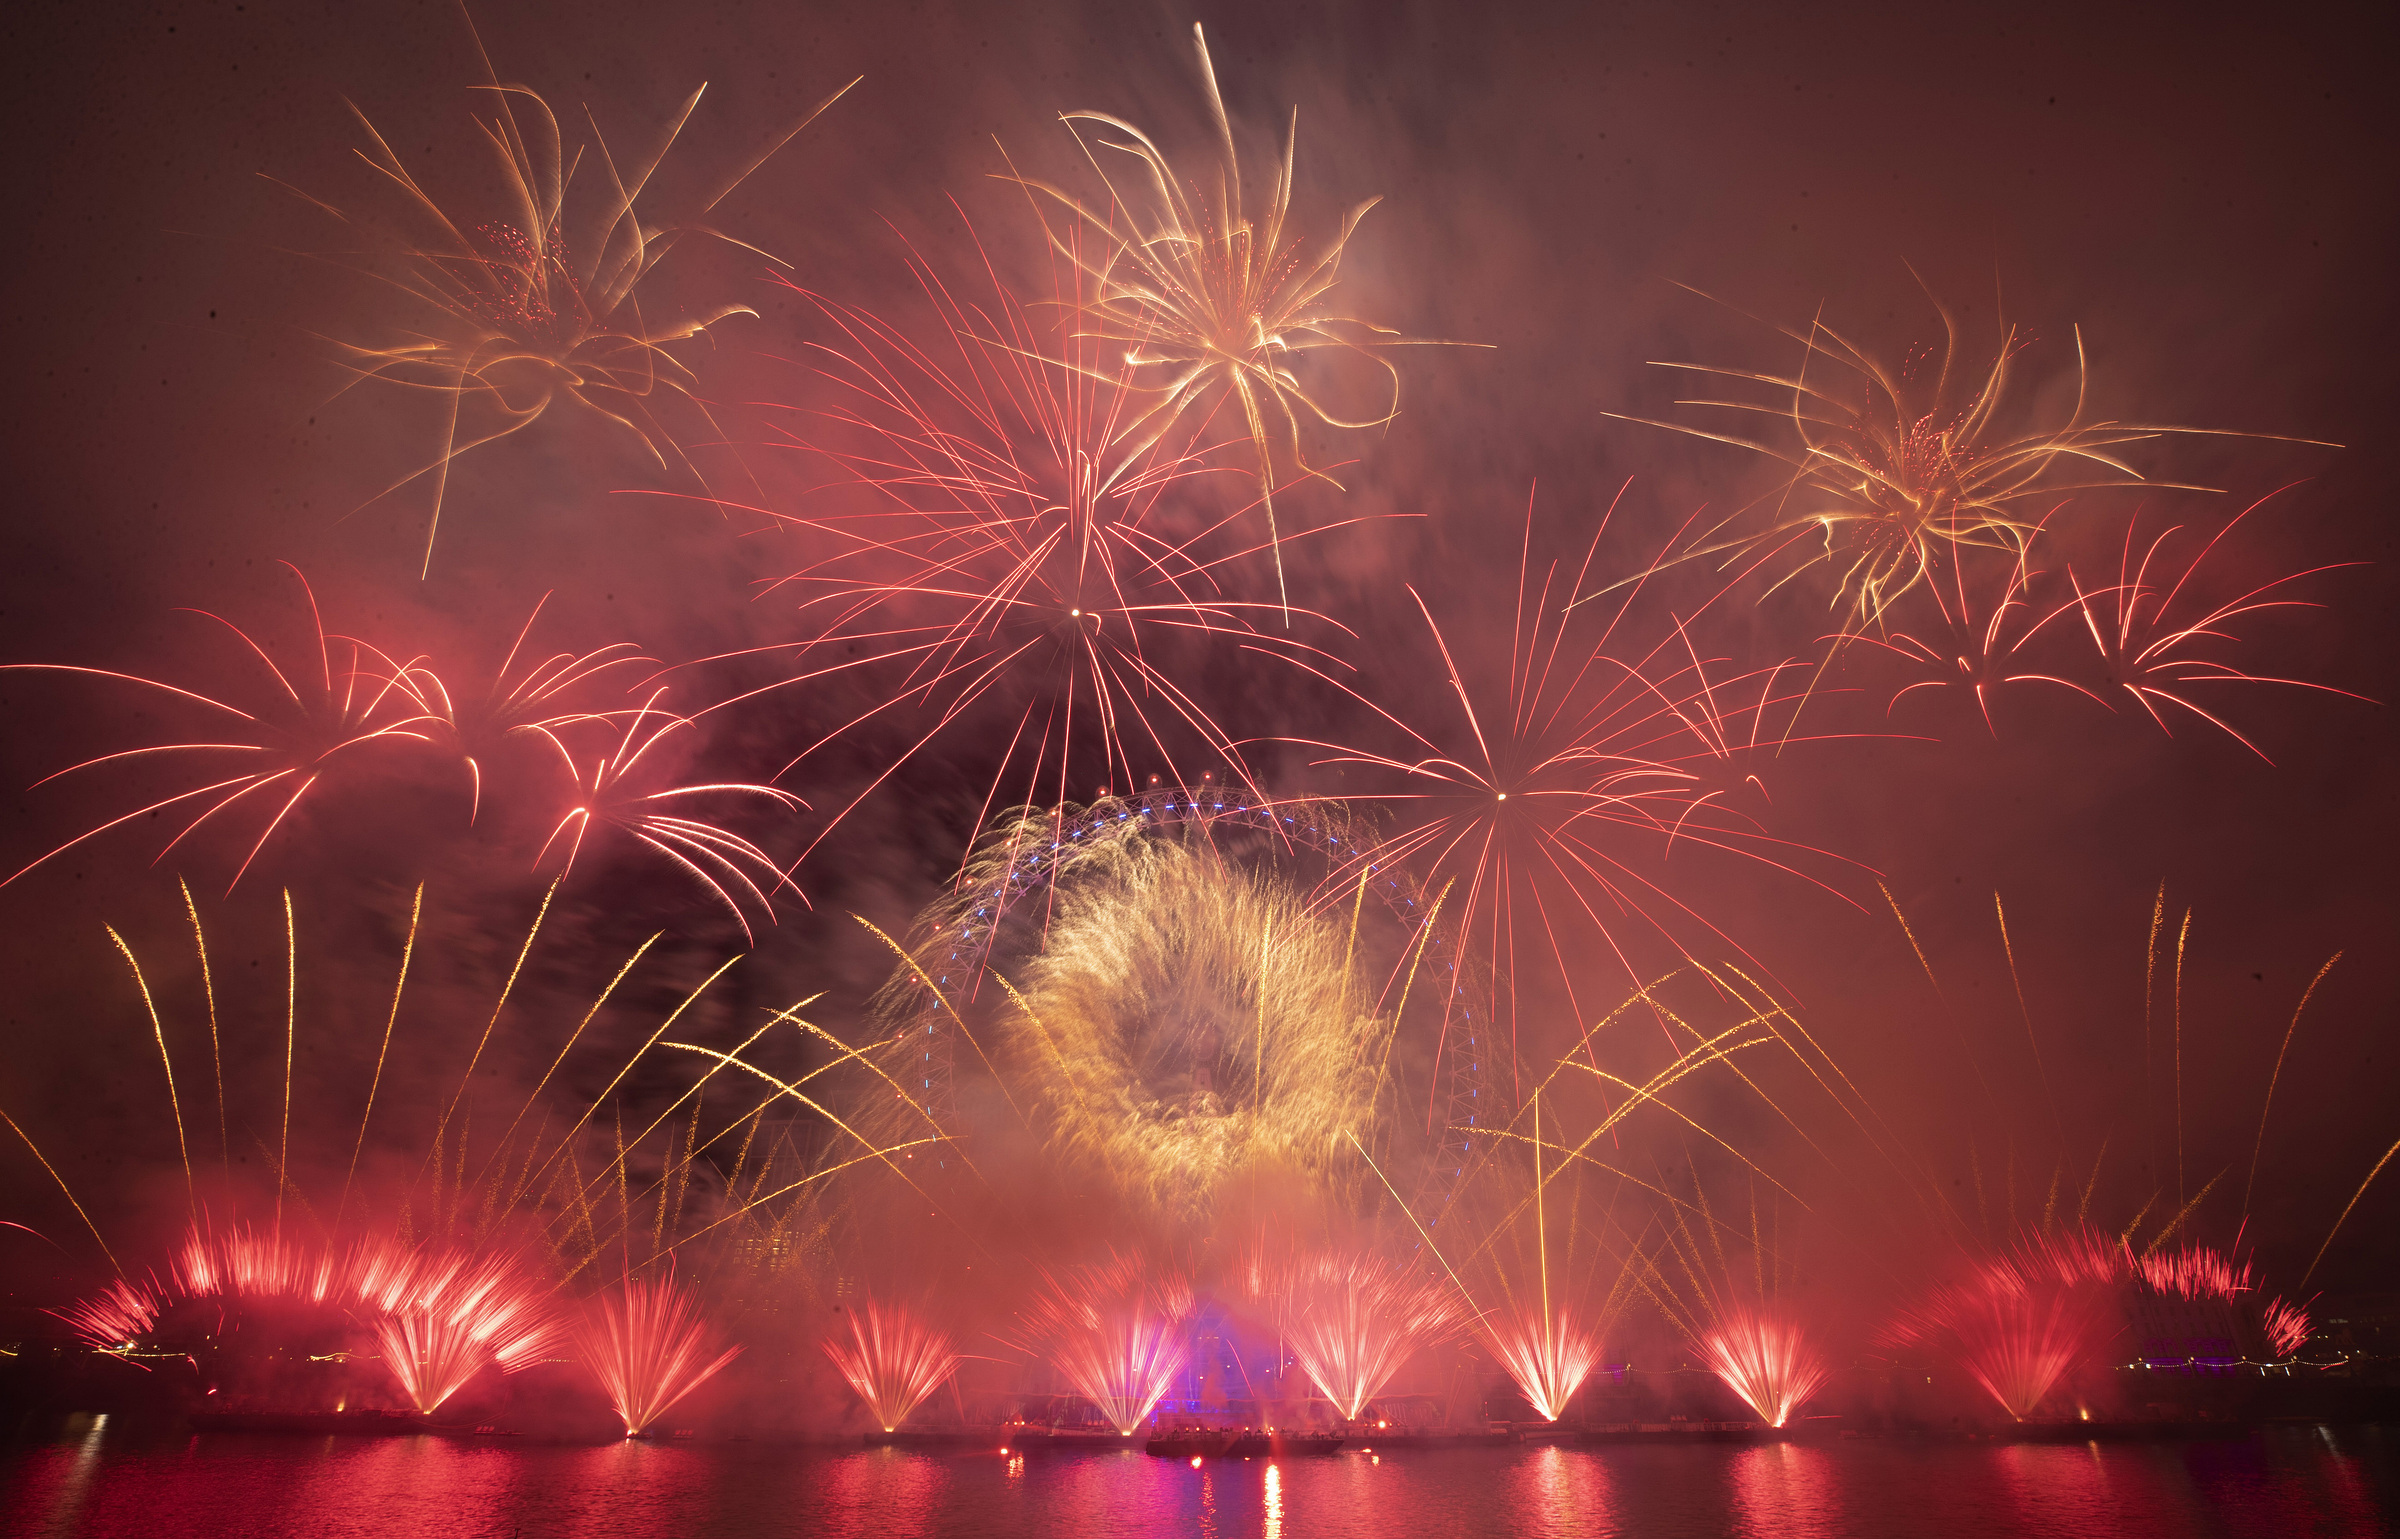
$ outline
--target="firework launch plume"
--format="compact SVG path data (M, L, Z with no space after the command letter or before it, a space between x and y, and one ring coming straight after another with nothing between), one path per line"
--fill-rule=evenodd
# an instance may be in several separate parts
M922 1401L955 1373L962 1359L949 1333L930 1326L905 1308L869 1301L848 1311L851 1340L827 1339L823 1348L858 1395L877 1424L887 1431L895 1430Z
M630 1437L640 1435L670 1409L726 1367L741 1351L739 1345L716 1352L714 1334L690 1290L669 1276L657 1279L627 1278L590 1301L574 1329L574 1340L584 1361L599 1380Z
M1128 1437L1147 1417L1189 1360L1188 1322L1196 1301L1188 1282L1178 1273L1154 1267L1135 1254L1120 1254L1103 1261L1044 1275L1042 1285L1021 1323L1026 1337L1109 1424Z
M2037 1236L2007 1253L1979 1262L1965 1280L1938 1286L1905 1312L1889 1333L1898 1342L1926 1345L1949 1355L2014 1419L2029 1418L2068 1374L2093 1360L2121 1326L2114 1284L2124 1274L2121 1250L2079 1243L2056 1244Z
M1282 1261L1260 1261L1247 1270L1254 1296L1273 1310L1288 1347L1317 1388L1344 1419L1355 1420L1411 1357L1453 1335L1465 1319L1466 1307L1455 1286L1445 1279L1429 1277L1373 1251L1330 1249L1306 1252Z
M1796 1410L1812 1396L1828 1377L1829 1370L1818 1346L1809 1339L1797 1317L1785 1309L1737 1306L1722 1312L1697 1345L1707 1365L1772 1427L1782 1428Z

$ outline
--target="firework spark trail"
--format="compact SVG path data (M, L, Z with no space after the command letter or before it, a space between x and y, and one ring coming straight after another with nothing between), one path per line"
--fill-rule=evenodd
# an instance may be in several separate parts
M800 797L770 785L747 783L707 783L640 790L645 761L664 738L694 725L692 719L659 709L660 688L627 714L613 750L594 757L588 768L578 762L552 729L545 730L575 787L576 801L558 820L533 863L538 871L555 847L563 850L560 879L570 873L587 837L595 827L615 829L674 864L733 915L748 939L755 940L745 902L754 903L772 922L774 893L787 889L805 901L805 895L760 846L720 825L660 809L660 805L695 797L743 796L768 801L788 811L807 807Z
M1976 560L1971 549L1960 547L1930 568L1926 590L1934 604L1936 625L1884 626L1881 631L1828 639L1861 641L1892 656L1925 675L1904 684L1889 697L1886 714L1896 713L1900 700L1920 690L1962 689L1971 693L1989 734L1999 736L1991 705L1996 691L2015 684L2044 683L2068 689L2106 707L2105 698L2072 678L2044 670L2035 653L2028 652L2069 609L2055 607L2037 617L2033 586L2040 574L2030 566L2030 549L1996 553L1993 560ZM1987 570L2000 577L1996 597L1980 592ZM2048 524L2048 516L2034 524L2035 536Z
M2017 387L2015 362L2026 343L2014 327L2005 330L1988 366L1978 373L1965 356L1956 321L1941 309L1947 338L1929 386L1919 369L1932 353L1914 351L1895 369L1816 319L1805 330L1775 329L1802 348L1801 365L1789 376L1670 361L1657 366L1765 389L1758 399L1698 399L1676 404L1732 411L1789 427L1784 444L1619 414L1608 415L1750 450L1789 467L1783 486L1691 540L1670 562L1720 556L1772 563L1816 535L1824 550L1796 563L1770 586L1771 592L1821 564L1837 572L1830 606L1841 613L1844 638L1881 626L1900 600L1929 582L1942 558L1981 548L2022 557L2043 526L2022 504L2100 488L2146 487L2197 490L2149 480L2120 456L2130 445L2202 430L2086 418L2088 371L2080 330L2075 333L2075 404L2063 421L2020 429L2026 392ZM1763 508L1755 530L1735 527Z
M1710 1368L1772 1427L1781 1428L1826 1380L1830 1371L1819 1349L1809 1340L1799 1321L1787 1311L1771 1308L1737 1307L1724 1311L1696 1345Z
M1680 931L1697 931L1740 950L1716 925L1629 861L1628 841L1654 844L1665 860L1680 842L1740 856L1812 881L1796 862L1826 853L1777 839L1727 804L1730 790L1758 779L1729 773L1760 744L1766 710L1784 701L1777 692L1781 666L1713 679L1683 616L1622 658L1611 649L1634 594L1580 641L1568 641L1582 617L1553 602L1587 583L1607 526L1605 518L1572 574L1554 560L1535 575L1529 498L1508 670L1500 690L1471 685L1430 605L1409 587L1439 660L1437 675L1463 729L1419 728L1354 690L1344 691L1403 737L1401 752L1383 753L1310 739L1289 740L1331 752L1322 763L1365 767L1395 778L1377 799L1401 814L1403 825L1360 860L1407 864L1461 892L1459 929L1473 939L1490 977L1503 983L1512 1055L1518 1029L1518 977L1538 971L1557 978L1575 1017L1584 1018L1574 954L1607 956L1637 986L1644 971L1632 952L1646 933L1688 957Z
M874 1420L887 1432L899 1427L911 1411L955 1372L962 1359L949 1333L927 1325L908 1310L871 1301L848 1310L851 1343L828 1338L823 1348L861 1398Z
M391 342L334 341L354 383L376 382L437 397L445 417L437 454L378 493L376 500L430 475L434 481L423 567L429 572L451 465L463 453L529 427L562 399L586 408L629 435L661 470L681 472L705 488L708 483L665 418L670 403L701 425L708 442L727 437L696 392L697 377L672 349L753 308L729 303L658 326L645 321L637 291L686 235L698 235L777 260L697 221L858 81L833 92L700 203L689 220L652 221L636 206L702 97L705 85L683 102L656 148L621 170L596 128L588 148L599 169L584 180L595 196L570 199L570 186L588 146L566 144L550 105L527 87L500 82L476 39L494 114L473 121L506 190L491 220L448 209L409 171L386 138L353 106L372 148L360 151L387 196L396 191L396 211L361 217L299 193L367 243L326 259L360 272L417 312Z
M574 1329L574 1338L587 1365L600 1380L629 1436L639 1436L666 1412L732 1362L741 1350L738 1346L714 1353L714 1334L701 1315L694 1295L670 1276L652 1281L628 1277L590 1302Z
M2270 1111L2282 1068L2301 1016L2316 989L2344 953L2338 951L2321 966L2302 995L2280 1046L2262 1103L2260 1120L2242 1203L2243 1210L2248 1211Z
M2161 730L2173 735L2165 707L2174 706L2219 729L2270 764L2266 753L2219 714L2198 704L2189 691L2191 685L2234 683L2279 685L2365 699L2349 691L2309 681L2253 674L2219 660L2193 655L2198 646L2236 641L2229 627L2243 617L2280 610L2323 608L2320 603L2284 596L2293 583L2358 563L2328 563L2252 586L2238 596L2195 614L2177 613L2177 604L2221 541L2269 499L2261 497L2216 532L2170 584L2160 570L2162 551L2182 526L2170 526L2137 550L2139 520L2128 522L2114 585L2088 587L2068 568L2074 598L2059 609L2081 619L2103 670L2108 695L2122 689Z
M284 563L302 587L313 631L316 670L285 670L260 643L231 622L206 611L190 610L227 628L273 683L251 710L158 680L105 669L53 664L0 664L0 671L38 671L88 676L137 686L205 707L227 721L229 741L176 741L122 750L86 759L44 777L37 785L98 766L198 760L232 768L216 755L236 755L257 769L214 780L215 768L197 770L187 778L205 781L109 820L57 846L0 882L3 886L90 839L207 796L216 798L167 840L152 863L162 860L201 827L256 795L269 812L227 887L230 893L278 829L328 776L349 769L365 745L428 740L428 721L409 693L370 661L381 657L362 642L326 634L313 592L297 568ZM347 668L334 667L335 644L349 647Z
M1257 550L1230 528L1240 512L1199 520L1170 491L1213 468L1203 423L1112 464L1109 456L1134 391L1128 366L1111 363L1101 339L1079 323L1072 273L1055 280L1064 319L1045 326L985 261L993 296L971 305L919 258L910 262L943 337L929 346L873 314L794 288L839 330L839 346L820 346L817 371L842 393L815 429L789 433L792 446L833 463L840 485L864 492L867 511L773 519L829 537L838 549L773 585L803 590L808 639L702 661L790 652L794 674L711 707L718 710L762 692L855 673L877 690L876 699L805 746L784 773L881 717L910 708L909 740L827 824L824 836L904 764L938 739L977 723L1009 745L997 758L981 816L1008 801L1061 802L1086 772L1109 784L1135 784L1137 754L1174 766L1196 749L1248 778L1240 743L1189 686L1195 661L1237 647L1279 662L1342 666L1314 643L1260 627L1271 611L1338 631L1323 615L1241 596L1237 575ZM1077 249L1084 236L1053 237L1063 249Z
M2290 1360L2306 1343L2313 1331L2313 1325L2305 1309L2279 1298L2267 1302L2262 1314L2262 1329L2271 1347L2279 1359Z
M1343 430L1387 425L1398 413L1398 371L1381 350L1403 345L1441 345L1335 312L1326 305L1348 242L1376 198L1353 207L1311 256L1301 238L1284 236L1293 192L1293 137L1287 134L1281 165L1270 182L1263 211L1253 215L1244 198L1239 157L1201 28L1195 23L1193 40L1218 138L1221 166L1213 183L1183 179L1148 134L1120 118L1086 110L1063 115L1071 130L1085 121L1127 137L1129 144L1098 138L1098 146L1133 156L1147 195L1125 196L1079 130L1076 139L1106 193L1107 212L1142 210L1147 223L1120 228L1075 195L1047 183L1019 178L1107 237L1098 252L1054 240L1054 248L1077 268L1091 336L1122 347L1129 371L1162 370L1163 377L1143 382L1154 399L1120 426L1107 447L1129 464L1148 452L1206 401L1238 400L1251 445L1276 568L1279 603L1288 609L1275 507L1275 438L1283 438L1300 479L1329 476L1307 464L1300 440L1305 421ZM1295 371L1303 355L1329 350L1368 359L1390 379L1390 404L1381 414L1354 422L1336 414Z
M1195 1304L1190 1286L1180 1275L1152 1267L1136 1254L1112 1254L1109 1260L1054 1273L1044 1270L1041 1288L1021 1319L1025 1336L1121 1435L1131 1436L1189 1361L1187 1323Z
M1466 1304L1453 1284L1422 1275L1373 1251L1323 1250L1276 1262L1261 1262L1248 1269L1253 1293L1274 1306L1285 1341L1314 1385L1345 1420L1354 1420L1410 1358L1454 1334L1466 1316Z

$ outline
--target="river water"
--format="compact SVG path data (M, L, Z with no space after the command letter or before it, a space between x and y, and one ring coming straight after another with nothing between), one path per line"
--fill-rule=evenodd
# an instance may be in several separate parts
M0 1444L0 1533L13 1537L242 1535L244 1539L595 1536L854 1539L888 1535L1030 1536L1191 1535L1217 1539L1396 1536L1860 1536L2274 1536L2400 1534L2400 1428L2281 1428L2231 1440L2143 1445L1993 1445L1856 1442L1826 1446L1512 1447L1189 1464L1136 1451L942 1454L746 1444L513 1445L422 1436L362 1438L138 1431L87 1416L72 1418L51 1438Z

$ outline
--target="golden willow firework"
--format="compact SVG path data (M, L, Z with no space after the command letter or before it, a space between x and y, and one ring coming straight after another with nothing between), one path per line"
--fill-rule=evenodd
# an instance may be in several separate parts
M429 572L450 466L462 453L529 427L561 400L589 409L628 435L658 467L707 485L664 415L672 408L689 414L711 443L725 438L695 391L697 378L675 350L733 316L756 316L751 307L728 301L659 325L644 318L638 291L686 236L701 236L767 255L700 222L770 156L850 88L836 90L676 220L659 220L642 211L640 200L702 98L704 85L681 104L652 146L620 165L593 124L589 144L573 143L546 100L526 86L502 83L483 58L491 114L474 122L501 190L498 200L470 212L420 183L382 133L354 107L370 146L360 152L394 204L354 214L312 197L307 199L367 241L328 258L369 275L414 310L388 340L336 342L356 381L391 385L434 397L444 415L437 453L379 496L431 475L434 485L424 561ZM578 171L589 194L570 196Z
M1050 1159L1091 1172L1134 1208L1178 1228L1204 1224L1227 1191L1245 1177L1269 1178L1276 1191L1355 1195L1364 1176L1353 1148L1380 1141L1399 998L1380 1004L1378 967L1392 957L1384 916L1321 909L1278 861L1247 862L1224 844L1234 830L1163 832L1125 801L1021 816L996 827L960 882L960 892L919 921L925 938L882 995L894 1075L914 1074L934 1030L962 1032L988 1060L1010 1114L1035 1133ZM1039 897L1013 891L1029 862L1046 868ZM980 930L971 958L948 955ZM953 996L982 1023L970 1030Z
M2088 412L2088 368L2080 329L2075 332L2070 405L2063 415L2045 415L2019 361L2029 342L2015 327L2004 328L1986 361L1979 361L1944 308L1945 345L1911 352L1896 366L1816 319L1803 329L1775 328L1801 350L1798 364L1788 375L1677 361L1658 364L1748 393L1679 400L1676 405L1732 412L1758 428L1719 431L1678 423L1620 417L1752 451L1783 465L1787 476L1775 490L1694 536L1670 561L1706 558L1770 575L1771 591L1820 566L1833 573L1832 608L1842 637L1884 627L1896 604L1935 578L1943 564L1976 549L2020 557L2040 533L2049 509L2079 493L2104 489L2176 487L2147 477L2126 457L2138 444L2206 430L2101 419Z
M1181 175L1150 135L1123 119L1090 110L1067 113L1067 124L1090 123L1129 142L1097 138L1097 148L1132 158L1130 196L1080 132L1077 139L1108 197L1102 210L1055 186L1028 181L1110 238L1097 249L1060 245L1087 285L1090 334L1123 347L1126 366L1141 371L1154 399L1120 426L1111 449L1131 462L1150 452L1188 414L1235 401L1253 447L1270 544L1277 548L1278 597L1286 602L1274 501L1278 440L1294 465L1295 479L1325 476L1303 457L1303 425L1362 430L1389 423L1399 412L1398 371L1381 350L1428 342L1334 310L1329 301L1347 244L1376 198L1356 205L1315 245L1287 231L1294 189L1295 110L1281 159L1256 206L1246 197L1241 161L1201 28L1195 23L1194 40L1220 156L1213 177ZM1389 402L1378 414L1352 420L1329 407L1323 385L1300 376L1304 355L1329 351L1366 359L1389 378Z

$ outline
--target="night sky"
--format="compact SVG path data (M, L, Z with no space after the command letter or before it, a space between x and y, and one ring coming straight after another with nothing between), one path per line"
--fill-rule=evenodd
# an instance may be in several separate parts
M495 69L635 145L702 80L709 88L657 186L670 208L853 75L865 79L715 210L714 225L789 262L795 283L910 323L924 316L906 254L973 276L964 212L1004 266L1028 255L1024 203L993 172L1077 173L1060 111L1093 107L1205 147L1188 26L1205 22L1236 128L1261 154L1298 105L1297 211L1312 230L1379 193L1341 269L1352 313L1493 349L1410 349L1389 429L1324 437L1345 489L1311 485L1278 504L1302 528L1365 520L1291 546L1293 592L1347 626L1359 691L1408 714L1439 707L1415 584L1470 670L1503 666L1529 495L1536 555L1574 559L1629 478L1601 559L1634 571L1697 506L1734 507L1772 485L1772 467L1737 450L1604 416L1673 416L1670 358L1780 371L1796 353L1769 328L1821 315L1884 357L1942 339L1939 297L1977 357L2012 322L2045 402L2062 400L2080 327L2095 415L2278 436L2164 439L2136 458L2155 477L2224 491L2092 494L2090 527L2060 545L2096 568L2127 513L2209 531L2271 491L2203 569L2214 598L2319 565L2292 609L2237 626L2240 666L2365 697L2248 684L2207 696L2248 739L2031 688L2002 694L1992 731L1954 691L1901 702L1861 652L1833 674L1824 720L1885 738L1792 746L1769 769L1771 833L1842 858L1799 861L1821 883L1703 854L1627 857L1757 959L1868 1093L1939 1163L2087 1172L2099 1154L2123 1217L2157 1184L2158 1125L2141 1117L2144 943L2163 881L2169 937L2191 911L2181 1002L2189 1183L2247 1168L2266 1079L2303 988L2340 951L2293 1039L2244 1236L2286 1288L2394 1137L2394 832L2392 434L2393 138L2382 50L2348 22L2190 9L1000 5L642 7L526 1L475 14ZM331 261L341 232L283 184L339 205L372 197L353 102L429 180L471 160L480 64L455 8L247 5L18 8L7 22L7 556L0 588L0 661L80 664L229 689L241 663L199 608L290 648L309 641L286 561L307 572L331 626L488 672L540 597L549 650L631 639L668 662L796 638L791 604L758 587L809 559L805 539L719 516L593 416L566 411L457 461L429 577L421 490L370 501L433 442L429 410L344 381L325 339L374 325L380 296ZM420 879L456 955L429 965L423 1057L482 1028L475 1004L540 898L520 807L465 827L456 785L397 773L344 791L289 827L226 898L247 839L199 840L152 866L163 835L120 830L0 888L7 1026L0 1099L120 1233L169 1213L172 1143L148 1027L103 924L164 960L186 945L179 873L223 936L228 1010L280 1017L281 888L294 892L319 1004L303 1007L302 1097L329 1130L378 1029L398 918ZM826 1022L854 1030L886 963L846 914L902 929L956 867L992 775L987 737L964 733L911 760L810 857L733 1010L827 990ZM663 271L651 313L752 303L690 357L771 507L805 509L824 467L761 445L823 386L801 361L827 328L738 249L693 247ZM24 788L73 760L144 741L129 695L68 677L0 675L0 861L10 870L132 804L129 779ZM581 1007L599 970L662 928L662 992L705 971L741 935L655 867L598 857L562 890L561 954L528 984L538 1019ZM695 737L693 778L764 779L856 706L842 682L779 693ZM1376 722L1272 673L1216 665L1202 681L1237 735L1372 736ZM793 773L816 813L742 827L788 860L895 755L901 727L879 721ZM2311 1290L2383 1287L2399 1254L2400 1176L2389 1171L2353 1215ZM1714 616L1719 656L1807 655L1829 628L1819 587ZM72 1245L76 1224L36 1166L0 1150L0 1211ZM1274 792L1350 790L1306 750L1262 746L1252 762ZM729 691L740 670L675 674L688 707ZM1554 1010L1524 1025L1529 1059L1572 1040ZM1943 987L1929 986L1877 885L1905 910ZM2004 899L2026 1003L2020 1016L1992 913ZM412 1061L393 1093L428 1096L441 1075ZM2222 1243L2243 1217L2228 1196L2202 1227ZM507 1073L547 1060L540 1044L503 1048Z

